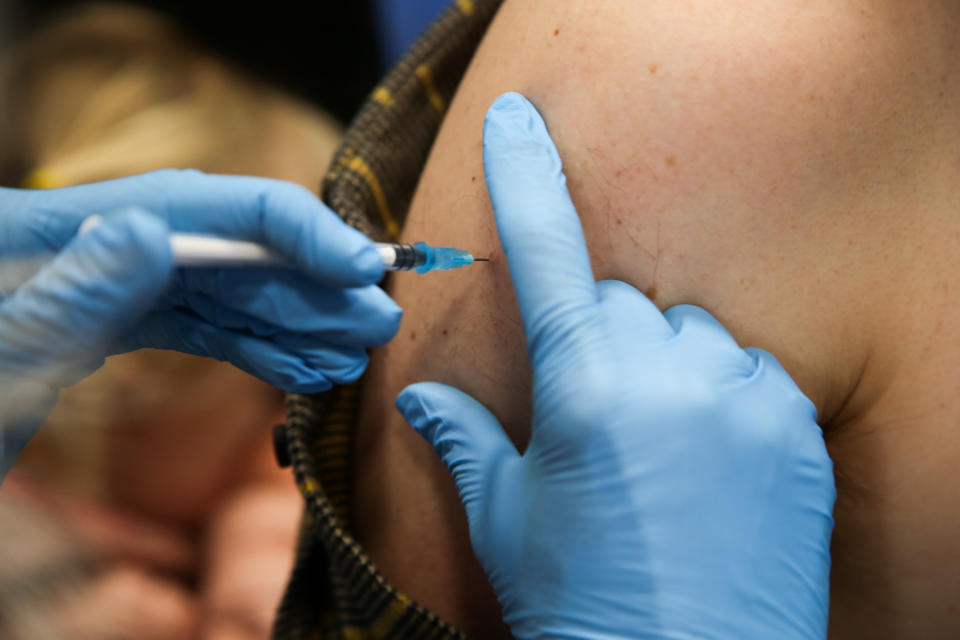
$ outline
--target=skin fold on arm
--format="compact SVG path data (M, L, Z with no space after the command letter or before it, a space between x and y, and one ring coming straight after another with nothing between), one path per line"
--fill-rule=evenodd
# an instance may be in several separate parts
M838 473L830 637L958 637L960 630L952 605L960 595L959 515L953 505L960 478L960 337L960 303L950 274L960 273L960 48L960 4L944 1L788 0L754 3L732 0L634 1L508 0L487 34L449 111L415 196L403 239L465 248L492 261L452 273L394 276L389 290L406 312L398 338L373 353L356 440L353 482L356 535L392 584L477 638L504 634L496 601L470 550L465 518L447 471L393 408L394 397L408 383L430 380L453 384L486 404L523 448L530 424L530 375L519 318L485 187L480 154L484 112L499 94L513 89L537 104L560 150L572 196L583 223L597 279L621 279L643 291L662 309L681 303L699 304L715 315L743 346L762 347L775 355L816 405Z

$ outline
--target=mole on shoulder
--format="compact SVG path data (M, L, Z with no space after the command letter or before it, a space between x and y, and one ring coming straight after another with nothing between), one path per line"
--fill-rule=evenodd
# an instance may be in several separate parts
M416 339L416 335L415 331L410 331L410 337L411 341L414 341Z

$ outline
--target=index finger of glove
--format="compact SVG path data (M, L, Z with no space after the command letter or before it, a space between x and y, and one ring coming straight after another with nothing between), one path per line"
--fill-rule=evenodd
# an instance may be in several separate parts
M551 337L580 335L576 327L583 326L586 317L598 314L597 290L579 217L569 195L560 157L538 112L522 95L508 92L497 99L487 114L484 127L483 156L486 178L502 246L507 259L526 333L529 353L536 364L543 349L556 349Z
M74 217L80 218L125 206L142 206L165 219L173 231L192 232L264 243L285 257L314 279L335 286L362 286L379 282L384 272L382 262L371 240L345 223L309 191L295 184L264 178L236 176L207 175L197 171L162 170L138 176L57 190L56 201L57 209L69 209ZM34 194L35 203L47 203L46 194Z
M226 176L209 176L197 173L185 173L180 176L183 186L179 196L175 194L171 225L174 229L195 230L219 235L263 241L289 259L315 280L338 286L361 286L375 283L382 278L384 271L382 261L373 244L366 236L346 224L313 194L300 186L270 179Z

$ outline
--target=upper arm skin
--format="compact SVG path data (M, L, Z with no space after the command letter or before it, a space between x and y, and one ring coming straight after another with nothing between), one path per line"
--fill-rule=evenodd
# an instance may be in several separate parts
M406 313L396 340L375 352L368 376L354 464L354 510L358 536L391 583L476 637L490 637L499 626L491 593L470 553L464 516L446 470L392 407L403 386L426 379L455 385L488 406L522 447L531 418L530 375L519 317L484 183L481 147L482 122L488 106L504 91L523 92L540 109L563 157L569 186L583 224L597 279L621 279L646 292L662 309L680 303L699 304L714 314L742 344L771 350L816 404L823 422L834 418L861 371L874 325L864 319L892 296L888 283L904 276L903 264L875 261L879 239L917 224L901 214L918 190L951 178L936 169L943 158L930 136L944 136L944 94L931 73L905 74L905 64L933 69L942 62L936 45L958 26L944 17L946 3L839 0L744 2L740 0L508 0L490 29L452 105L418 187L403 238L465 248L493 261L450 273L395 275L389 289Z

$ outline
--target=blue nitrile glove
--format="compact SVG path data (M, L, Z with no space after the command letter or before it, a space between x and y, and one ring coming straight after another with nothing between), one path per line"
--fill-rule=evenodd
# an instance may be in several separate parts
M293 184L260 178L215 176L192 171L165 170L119 180L48 191L0 190L0 419L6 444L0 476L56 400L56 389L74 383L99 367L107 355L143 347L170 349L226 360L282 389L309 393L358 378L368 361L364 348L388 341L398 328L401 310L375 283L383 277L383 264L371 241L344 223L307 190ZM169 243L171 229L263 242L293 262L299 268L174 268ZM104 222L87 234L76 235L82 221L95 213L104 216Z
M715 319L698 306L675 306L663 314L639 291L620 281L594 282L579 219L566 190L559 157L537 112L521 95L505 94L488 112L484 133L484 161L488 186L523 320L534 375L532 436L527 451L520 456L493 414L457 389L433 383L411 385L397 399L398 408L448 465L466 509L473 548L501 602L506 620L516 638L803 639L825 638L828 608L829 545L835 494L832 467L812 405L770 353L740 347Z

